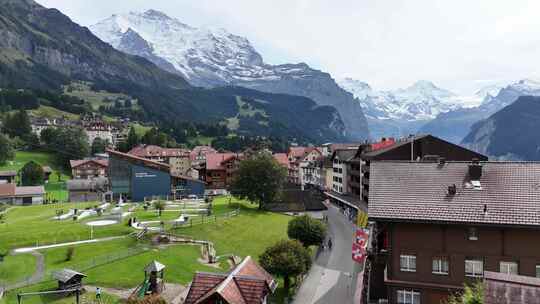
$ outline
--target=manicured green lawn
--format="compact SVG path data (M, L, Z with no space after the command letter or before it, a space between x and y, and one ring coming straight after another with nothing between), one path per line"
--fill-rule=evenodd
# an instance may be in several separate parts
M94 268L85 273L88 275L87 282L94 285L100 285L108 287L134 287L142 283L144 276L144 267L154 260L156 260L166 266L165 273L165 281L174 283L187 284L192 280L193 275L196 271L221 272L224 270L203 265L196 260L201 256L200 246L184 245L172 245L162 249L152 249L146 252L115 262Z
M213 241L218 255L229 254L233 254L244 257L249 255L256 259L269 246L273 244L278 240L287 238L287 225L290 217L285 215L257 210L258 206L250 204L244 201L237 203L233 198L233 203L230 207L228 197L221 197L214 200L214 210L220 210L224 212L228 210L240 209L240 216L218 220L217 223L213 223L191 227L180 228L173 230L178 234L190 236L196 239Z
M14 170L19 171L26 163L30 161L34 161L39 164L43 166L50 166L53 170L58 169L62 169L55 166L55 162L54 155L50 153L44 152L36 152L20 151L16 151L15 160L9 161L5 166L0 166L0 170ZM53 176L57 174L53 172Z
M161 247L154 247L147 241L137 241L130 236L122 239L74 246L74 253L71 261L66 261L67 247L40 250L45 258L45 269L47 273L60 268L86 268L97 259L97 266L83 271L89 276L84 280L88 284L106 287L127 288L134 287L141 283L144 277L143 268L154 259L165 265L165 281L183 284L189 283L196 271L219 272L228 271L225 258L220 261L221 269L203 265L197 260L201 255L200 246L182 245L172 245ZM196 239L213 241L218 255L232 254L243 257L250 255L256 260L265 249L280 239L287 238L286 229L289 220L288 216L258 210L258 206L243 201L239 202L233 199L230 205L228 197L215 198L213 205L213 215L218 215L218 221L210 223L175 229L176 234L190 236ZM96 203L64 204L21 207L14 207L7 212L4 224L0 224L0 250L32 245L59 242L72 241L89 238L89 227L80 222L51 220L57 209L67 210L76 207L80 209ZM124 223L120 224L94 228L94 237L102 237L116 235L125 235L134 231ZM73 303L73 299L36 298L29 298L23 303L49 303L62 304ZM145 250L120 260L103 263L108 257L121 254L131 248L141 248ZM140 206L135 215L141 220L158 220L155 210L144 211ZM23 256L8 256L12 265L26 263ZM164 212L161 219L166 220L177 218L180 212ZM27 287L25 290L43 290L51 287L50 283ZM228 218L219 217L227 212L240 209L240 216ZM11 280L17 280L16 276L23 275L18 273L3 276ZM14 299L11 292L6 303L10 303ZM32 273L30 268L20 273Z
M6 256L3 262L0 262L0 282L9 283L15 283L22 280L26 279L34 273L36 265L36 258L30 254L21 254L15 255Z
M40 296L34 296L24 297L22 303L27 304L75 304L75 295L68 296L58 295L42 295ZM52 281L46 282L17 290L9 291L5 297L0 302L0 304L12 304L17 303L17 293L24 292L32 292L54 290L57 288L57 283ZM115 304L120 303L118 298L102 293L102 299L101 304ZM87 292L81 296L81 303L94 303L95 293Z
M0 250L6 250L20 247L52 244L56 243L83 240L90 238L90 227L84 224L85 220L80 221L66 220L60 221L51 219L56 215L56 210L64 210L65 213L72 208L84 209L86 207L95 205L95 203L63 203L61 204L56 204L29 206L16 206L11 208L4 216L4 222L0 224ZM133 231L124 223L119 224L94 228L94 238L98 238L110 236L124 235Z
M113 258L115 254L126 251L129 248L133 248L137 246L137 241L133 238L128 237L120 239L95 243L83 244L70 247L74 249L71 260L66 260L67 252L69 247L63 247L53 248L39 251L45 256L45 266L46 272L63 268L73 268L77 269L81 266L85 265L94 261L100 264L108 259L106 258Z

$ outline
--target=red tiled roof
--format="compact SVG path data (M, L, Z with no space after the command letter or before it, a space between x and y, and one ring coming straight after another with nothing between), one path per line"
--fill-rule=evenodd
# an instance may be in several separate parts
M189 150L176 148L164 148L159 146L153 145L138 145L129 151L128 153L139 157L149 158L154 157L175 157L188 156L190 152Z
M484 274L484 304L512 304L517 303L540 304L540 280L539 278L516 275L509 275L501 273L491 272L486 271Z
M222 170L226 169L223 166L224 162L234 157L238 157L241 155L234 153L212 153L206 155L206 169L209 170Z
M5 197L14 196L15 194L16 185L12 183L8 183L10 184L0 184L0 197Z
M209 146L195 146L190 153L190 156L191 160L195 160L197 156L202 155L206 155L212 153L219 153L215 149Z
M274 290L276 284L272 276L259 266L248 256L232 271L227 275L204 273L197 273L191 285L186 299L185 304L195 304L202 303L207 299L217 294L226 301L231 304L260 304L265 296Z
M526 226L540 226L540 167L540 163L530 162L482 162L482 175L479 181L482 188L476 190L471 184L468 174L470 162L447 162L443 165L431 162L374 161L370 165L369 218L387 221L426 221ZM456 195L448 194L448 187L456 184Z
M194 304L199 299L215 288L218 284L222 282L227 276L226 274L206 273L201 272L197 272L195 275L190 287L187 297L184 303L187 304Z
M370 146L371 147L371 151L374 151L392 146L396 143L395 139L393 138L388 138L390 139L386 139L379 142L372 143Z
M290 146L288 155L296 158L303 157L305 152L306 147L291 147Z
M285 167L288 167L289 163L287 154L283 153L275 153L277 154L273 154L274 159L280 164Z
M92 162L100 166L104 167L108 167L108 160L102 159L97 160L89 159L87 160L70 160L70 164L71 168L75 168L82 165L87 163Z

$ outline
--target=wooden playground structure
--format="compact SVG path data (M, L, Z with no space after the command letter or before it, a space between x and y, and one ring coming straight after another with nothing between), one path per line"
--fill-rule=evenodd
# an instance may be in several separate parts
M165 266L157 261L154 260L146 266L144 270L145 274L143 283L138 286L132 293L129 298L141 299L147 296L152 295L161 294L163 291L165 286L164 281L164 272Z

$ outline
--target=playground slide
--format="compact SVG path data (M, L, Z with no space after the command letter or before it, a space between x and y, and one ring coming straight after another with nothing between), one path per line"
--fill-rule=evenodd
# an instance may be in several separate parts
M143 298L146 294L147 291L150 286L150 282L148 278L143 282L143 283L137 294L138 299L139 298Z

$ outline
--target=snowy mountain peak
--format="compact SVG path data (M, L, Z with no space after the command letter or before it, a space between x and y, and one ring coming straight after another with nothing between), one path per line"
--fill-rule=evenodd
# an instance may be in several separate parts
M447 90L438 87L430 81L424 80L419 80L407 88L385 91L377 91L372 89L367 83L349 78L339 81L340 86L351 93L360 100L361 105L365 113L370 117L376 119L389 119L413 121L432 119L442 112L446 112L456 108L460 107L460 103L455 99L455 94Z
M337 81L340 86L347 91L353 94L355 98L358 98L359 100L363 100L370 95L373 95L373 91L371 87L368 83L362 81L346 77L348 78L338 79Z
M423 90L434 90L439 89L433 82L426 80L419 80L409 87L408 88L408 89Z
M252 66L263 64L262 58L255 50L247 39L231 34L223 29L214 30L203 28L193 28L156 10L149 10L144 12L132 12L120 15L114 15L90 27L91 31L101 39L109 43L114 47L126 52L133 53L133 50L119 48L123 37L130 30L135 32L153 47L153 55L161 58L172 64L177 71L196 85L213 85L218 83L225 84L235 77L234 72L244 76L252 73L254 71L245 71ZM209 77L210 72L216 76L215 83L205 83L201 78ZM204 76L200 78L202 69Z
M171 18L163 12L152 9L149 9L143 13L143 15L149 18L152 18L164 20L169 20L173 19Z
M303 96L310 98L320 106L334 106L338 111L350 137L363 140L368 135L367 123L360 106L353 96L338 86L330 74L314 69L304 63L273 65L265 63L260 55L246 38L232 34L223 29L197 28L185 24L160 12L151 10L141 13L134 12L112 16L88 28L98 37L107 42L120 51L144 57L164 69L180 74L194 86L211 87L230 85L240 86L267 92Z
M540 90L540 81L529 79L522 79L510 85L510 87L524 92L525 93L530 92L534 92Z

